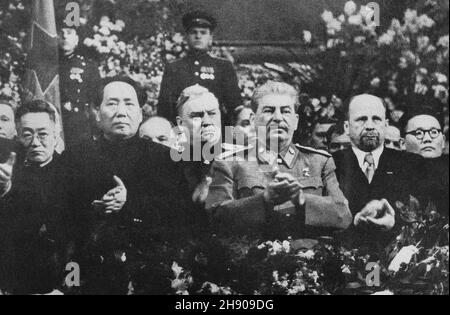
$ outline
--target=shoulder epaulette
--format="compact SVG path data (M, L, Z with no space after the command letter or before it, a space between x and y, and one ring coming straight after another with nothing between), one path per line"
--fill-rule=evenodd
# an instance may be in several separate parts
M296 144L296 147L301 150L303 150L309 152L315 153L328 157L332 157L332 155L328 152L324 150L316 149L310 147L302 146L298 144Z

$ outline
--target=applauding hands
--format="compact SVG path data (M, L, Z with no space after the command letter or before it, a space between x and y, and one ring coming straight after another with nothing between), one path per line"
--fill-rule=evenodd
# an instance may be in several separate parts
M12 177L13 169L16 159L16 153L13 152L5 163L1 164L0 165L0 197L4 196L7 193L11 186L11 181Z
M370 227L382 230L387 231L391 230L395 225L395 211L386 199L376 200L369 202L364 209L355 216L354 221L355 226L364 227L370 228Z
M117 213L117 212L121 211L125 204L127 200L127 190L122 180L118 177L114 175L114 180L116 184L116 187L107 192L103 197L102 200L97 200L92 203L95 208L99 211L101 211L107 214Z
M282 173L277 170L276 169L275 174L273 181L269 184L264 193L264 198L267 203L277 206L289 201L292 201L296 205L304 206L305 201L304 194L301 186L298 180L291 175L287 173Z

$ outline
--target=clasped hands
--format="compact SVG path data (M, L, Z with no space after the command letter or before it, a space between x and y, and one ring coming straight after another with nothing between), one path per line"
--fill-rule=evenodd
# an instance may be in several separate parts
M105 214L109 214L116 213L122 210L127 200L127 190L122 180L118 176L113 176L116 186L105 194L101 200L95 200L92 204L96 210L100 212L104 212Z
M302 187L297 179L292 176L291 174L278 172L280 170L275 170L274 174L274 178L269 184L264 192L264 199L266 203L271 205L276 206L283 204L291 200L296 206L304 206L305 202L305 196Z
M365 206L363 210L356 214L354 221L355 226L368 229L375 229L379 230L388 231L392 229L395 225L395 211L386 199L376 200L370 202Z
M13 170L16 159L16 153L11 153L9 158L8 159L5 163L0 163L0 197L8 192L9 187L11 186L11 182Z

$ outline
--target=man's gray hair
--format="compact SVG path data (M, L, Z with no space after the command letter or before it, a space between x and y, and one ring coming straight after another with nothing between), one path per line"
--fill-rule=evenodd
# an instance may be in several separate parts
M295 110L297 113L300 105L299 100L299 91L294 87L286 83L282 82L273 81L269 81L264 84L258 87L254 92L251 103L253 111L256 113L258 109L259 105L259 101L264 97L268 95L286 95L291 96L294 100Z
M217 99L217 97L211 92L206 88L197 84L192 86L191 86L183 90L177 102L177 106L176 107L178 115L181 116L184 105L188 102L199 98L205 95L210 95Z

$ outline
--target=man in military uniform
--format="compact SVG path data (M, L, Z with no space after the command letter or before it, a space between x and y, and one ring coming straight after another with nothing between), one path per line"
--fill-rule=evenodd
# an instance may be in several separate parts
M184 58L168 65L164 74L160 92L158 109L159 115L164 117L175 123L176 114L176 106L177 100L183 90L188 87L197 84L205 87L210 91L218 98L223 116L223 121L224 125L231 125L231 118L234 108L240 105L241 99L240 91L236 74L232 64L229 61L211 57L208 53L212 45L213 33L217 23L215 19L205 12L196 11L185 15L183 18L183 24L187 33L186 37L189 48L188 55Z
M61 93L62 115L66 147L70 148L77 144L85 142L93 138L93 126L91 118L91 101L95 92L95 88L100 80L99 72L95 64L89 61L83 56L77 53L77 49L79 42L79 37L75 29L63 27L60 32L60 87Z
M176 161L182 161L186 190L186 194L190 196L195 206L203 210L211 179L211 163L219 155L232 149L232 145L226 145L221 143L221 114L218 101L214 94L204 87L197 85L186 88L183 92L178 100L177 109L177 124L181 134L184 139L177 151L172 150L172 159Z
M216 230L225 234L242 234L281 238L290 236L295 237L302 237L313 234L346 229L351 223L352 219L347 201L340 189L334 172L335 168L332 156L325 152L292 144L293 135L298 124L298 92L291 86L285 83L269 82L256 90L253 99L253 108L256 114L255 120L258 136L258 142L255 147L250 147L246 150L231 157L215 161L213 167L213 179L206 202L206 206Z

